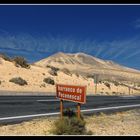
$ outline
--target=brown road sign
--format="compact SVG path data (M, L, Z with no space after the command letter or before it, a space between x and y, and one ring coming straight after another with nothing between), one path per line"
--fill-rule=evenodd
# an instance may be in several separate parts
M67 85L57 84L56 87L56 94L57 94L56 96L62 100L66 100L79 103L83 104L86 103L86 86L81 86Z

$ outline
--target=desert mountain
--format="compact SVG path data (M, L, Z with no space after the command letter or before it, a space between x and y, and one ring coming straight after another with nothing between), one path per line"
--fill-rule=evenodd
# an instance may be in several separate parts
M109 61L105 61L82 53L75 54L71 54L57 53L47 58L25 68L23 64L19 66L16 61L12 61L6 57L0 57L0 91L7 91L25 92L34 92L39 94L41 91L44 94L50 93L55 94L56 90L55 84L57 83L61 84L78 85L87 85L87 94L91 94L95 93L95 86L93 76L98 73L99 75L100 82L98 82L98 87L97 92L101 94L113 95L120 94L118 95L127 94L139 94L140 88L140 75L139 71L127 68L113 62ZM131 91L129 90L131 86Z
M61 53L57 53L47 58L41 60L35 63L37 65L39 65L45 67L48 65L56 66L60 68L63 68L68 65L73 65L73 66L77 65L77 67L81 66L82 67L86 67L84 66L97 69L108 69L121 70L135 72L139 72L140 74L140 71L133 69L122 66L112 61L104 60L98 58L82 53L71 54L67 54L60 52ZM73 68L68 68L71 69Z
M103 60L83 53L69 54L71 53L66 54L61 52L59 52L47 58L40 60L34 64L43 67L51 66L56 67L62 69L67 68L69 71L79 73L77 74L89 75L93 75L95 74L102 75L102 77L107 77L112 78L116 77L117 79L124 80L140 80L139 78L140 74L140 71L130 68L120 65L112 61L107 60Z

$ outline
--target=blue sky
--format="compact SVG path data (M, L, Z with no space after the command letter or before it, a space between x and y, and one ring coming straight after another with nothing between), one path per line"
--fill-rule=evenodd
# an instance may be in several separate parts
M0 52L6 53L11 56L18 55L26 57L30 61L28 62L33 62L49 56L50 55L57 52L66 52L70 53L83 52L94 56L103 59L111 60L126 66L138 69L140 70L140 9L140 5L0 5Z

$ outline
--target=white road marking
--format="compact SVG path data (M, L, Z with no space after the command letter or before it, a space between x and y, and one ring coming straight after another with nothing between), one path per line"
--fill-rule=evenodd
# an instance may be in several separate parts
M105 107L101 108L91 109L82 110L81 112L95 111L99 111L103 110L101 111L105 110L116 109L126 108L133 107L140 107L140 104L136 104L134 105L127 105L123 106L109 107Z
M138 97L131 95L133 96L119 96L122 98L136 98Z
M0 121L9 120L16 119L27 118L36 117L47 116L58 115L61 113L59 112L53 112L55 113L50 113L38 114L30 115L18 116L8 117L0 118ZM91 109L81 110L81 112L85 112L96 111L102 111L100 110L104 111L103 110L118 109L124 108L135 107L140 107L140 104L136 104L132 105L127 105L123 106L109 107L105 107L101 108Z
M28 115L20 116L8 117L0 118L0 121L5 120L18 119L25 118L38 117L44 116L57 115L61 113L59 112L56 112L52 113L48 113L40 114Z
M49 100L37 100L38 102L42 102L47 101L45 102L54 101L61 101L57 99L51 99Z
M127 95L123 96L119 96L122 97L135 97L137 96L130 95Z

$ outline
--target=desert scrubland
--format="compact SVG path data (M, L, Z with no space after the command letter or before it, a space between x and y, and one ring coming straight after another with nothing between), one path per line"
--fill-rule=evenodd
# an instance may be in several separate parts
M30 92L44 92L45 95L47 92L51 92L51 93L56 91L55 84L59 84L80 85L87 85L87 94L91 94L112 95L117 95L140 94L140 71L124 67L109 61L103 61L94 58L94 62L92 57L83 54L77 54L74 56L59 53L55 55L30 65L30 68L24 68L20 66L16 66L14 62L7 61L0 57L0 91ZM14 82L9 82L13 78L17 78L20 77L28 83L24 85L15 84ZM95 78L94 75L98 75L97 92L95 88L96 88ZM53 84L50 82L47 83L43 81L46 78L50 78L53 82ZM81 55L83 58L81 60Z

